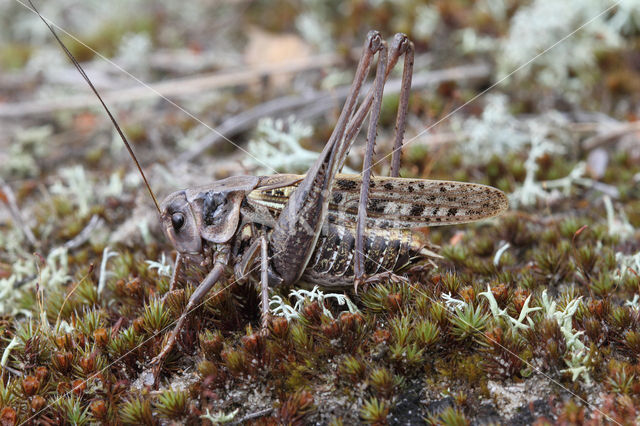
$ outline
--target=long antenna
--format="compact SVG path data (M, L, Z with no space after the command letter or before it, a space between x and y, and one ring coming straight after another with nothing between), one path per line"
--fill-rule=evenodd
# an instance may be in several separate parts
M86 74L82 67L58 36L50 24L44 18L40 13L31 0L28 1L33 10L45 24L49 29L57 41L68 57L90 87L101 103L116 129L140 173L157 209L158 213L162 214L157 200L149 184L140 164L137 159L126 137L109 109L95 87Z

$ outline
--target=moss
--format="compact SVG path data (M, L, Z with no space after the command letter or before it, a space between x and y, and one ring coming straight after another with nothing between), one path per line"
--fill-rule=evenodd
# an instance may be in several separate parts
M387 403L383 400L379 400L376 398L372 398L364 402L360 410L360 417L364 423L369 424L386 424L389 413L389 407Z

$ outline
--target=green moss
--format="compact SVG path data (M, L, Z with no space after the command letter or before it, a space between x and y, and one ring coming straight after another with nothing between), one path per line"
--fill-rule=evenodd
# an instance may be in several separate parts
M189 400L189 395L186 391L167 389L159 395L155 404L154 405L155 409L162 415L170 419L176 419L185 415L187 408L187 404Z
M387 417L389 414L389 407L387 403L383 400L379 400L376 398L372 398L364 402L360 410L360 417L365 424L385 424L387 421Z

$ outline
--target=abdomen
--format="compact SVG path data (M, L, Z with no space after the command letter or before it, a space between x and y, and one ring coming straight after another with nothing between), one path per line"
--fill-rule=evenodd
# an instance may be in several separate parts
M355 240L355 228L341 225L330 224L324 227L301 280L313 285L318 285L322 287L341 287L352 286L354 282ZM407 267L410 263L418 258L425 258L428 252L425 248L426 242L419 233L405 229L391 229L367 229L365 233L364 248L364 263L365 275L369 276L389 271L396 273Z

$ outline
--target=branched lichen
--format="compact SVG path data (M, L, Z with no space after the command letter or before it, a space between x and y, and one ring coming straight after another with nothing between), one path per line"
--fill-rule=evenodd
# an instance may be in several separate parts
M561 371L571 373L573 382L580 378L588 385L592 384L588 364L590 360L590 355L585 345L579 338L585 332L573 330L572 320L581 302L581 297L569 301L569 302L563 310L558 309L556 302L549 297L545 288L541 295L541 303L546 316L555 320L558 324L567 344L568 354L569 358L564 358L568 368Z
M95 201L95 187L87 177L84 167L80 166L61 169L59 172L60 179L53 184L50 189L51 192L67 200L72 200L78 209L80 216L86 216L89 212L90 207Z
M630 255L624 254L618 251L615 255L615 259L618 266L614 272L614 278L621 280L629 274L636 276L640 273L640 252Z
M533 321L529 315L531 313L541 310L541 307L528 307L531 300L531 294L527 297L520 311L520 313L517 319L513 318L507 313L507 309L500 309L497 301L494 296L490 286L488 286L487 291L479 294L479 296L483 296L488 300L491 313L495 319L502 318L506 319L510 325L517 329L527 329L533 326ZM524 323L525 319L528 323Z
M305 172L318 156L317 152L307 150L300 145L301 140L310 137L312 133L312 128L290 117L286 120L269 118L260 120L256 130L257 136L249 142L248 149L249 154L244 165L252 168L257 167L262 171L266 163L271 168L262 172L271 173L275 170L282 172ZM256 159L261 159L257 163Z
M325 306L325 301L332 299L340 306L346 305L347 309L345 312L356 313L360 312L357 307L345 294L329 293L325 293L320 290L318 286L314 286L311 291L300 289L291 291L289 297L296 299L293 306L286 303L280 296L276 295L270 299L269 304L272 314L285 317L288 320L299 318L305 304L316 301L322 308L323 314L332 319L334 319L333 313Z
M172 267L171 263L168 262L164 252L163 252L159 261L148 260L144 261L149 265L149 270L157 270L158 275L163 276L169 277L173 274L171 273Z
M233 421L240 409L233 410L227 413L220 411L221 412L211 413L208 408L205 413L199 417L204 420L209 420L215 425L229 423Z
M603 199L607 216L608 231L610 235L619 237L624 240L628 239L634 235L635 231L634 227L629 222L628 218L623 210L619 210L617 216L610 197L605 195Z
M549 49L546 53L537 58L535 62L514 76L519 82L531 78L545 87L563 87L567 90L579 91L585 83L591 83L589 75L597 58L597 53L604 50L619 48L623 42L622 32L628 30L638 23L637 18L640 13L640 6L629 1L617 2L606 0L591 0L587 1L575 0L558 3L551 0L536 0L518 10L511 19L510 32L500 45L499 70L505 75L538 55L545 49ZM566 42L558 42L571 35ZM611 13L604 13L608 8Z

